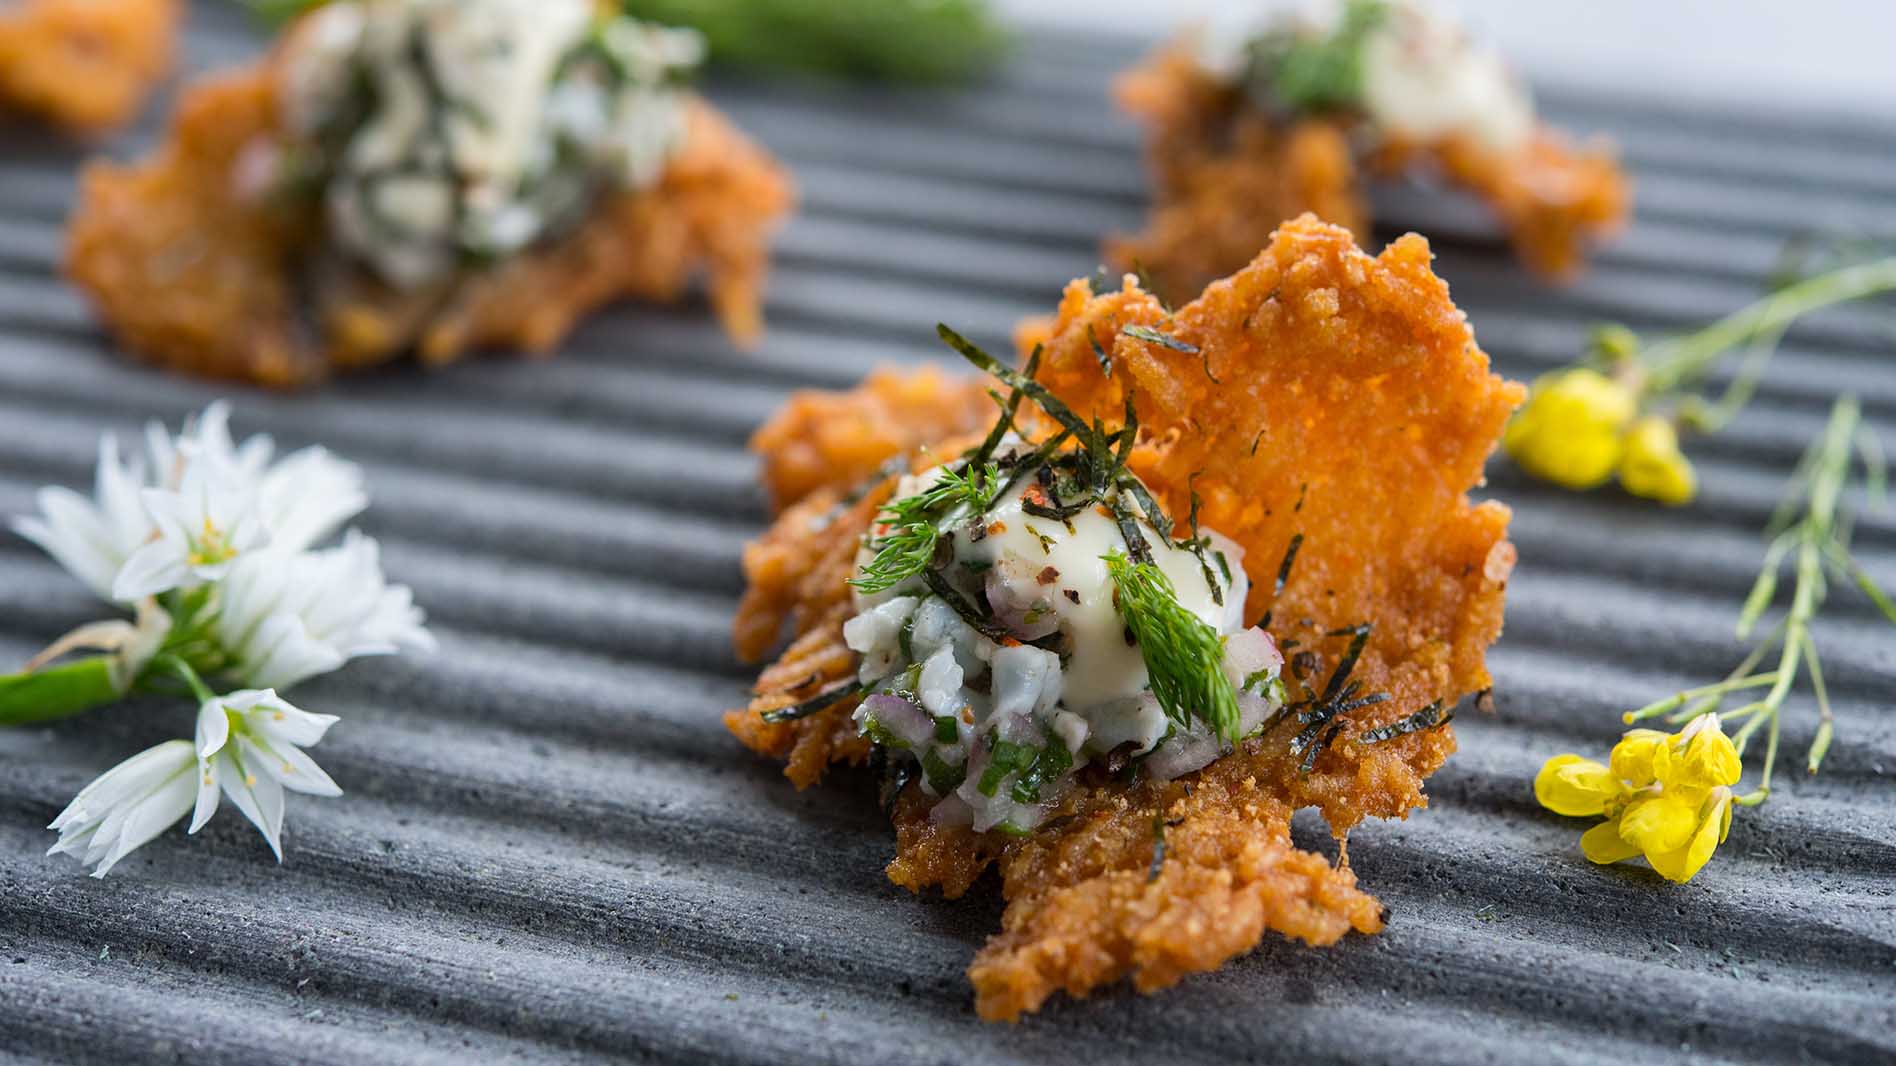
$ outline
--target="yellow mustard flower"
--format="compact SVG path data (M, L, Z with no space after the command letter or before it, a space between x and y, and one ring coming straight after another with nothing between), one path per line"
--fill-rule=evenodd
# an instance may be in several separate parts
M1636 398L1626 385L1584 366L1552 373L1537 381L1526 405L1518 412L1505 431L1503 443L1509 454L1530 474L1573 490L1589 489L1604 483L1620 464L1623 433L1636 414Z
M1548 760L1535 779L1535 797L1545 808L1567 816L1604 816L1607 820L1584 833L1581 842L1585 855L1596 864L1611 864L1643 855L1654 870L1671 881L1684 883L1697 874L1728 835L1734 801L1732 789L1743 773L1739 755L1714 715L1703 715L1674 735L1647 729L1630 730L1614 748L1606 765L1569 753Z
M1628 492L1672 506L1685 505L1695 497L1697 485L1695 469L1680 449L1675 426L1668 418L1650 415L1638 420L1626 434L1618 468L1619 481Z

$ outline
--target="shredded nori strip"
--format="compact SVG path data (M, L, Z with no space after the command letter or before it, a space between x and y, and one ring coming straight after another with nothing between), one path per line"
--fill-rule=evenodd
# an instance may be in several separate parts
M1160 877L1166 855L1165 833L1166 823L1162 813L1155 812L1153 818L1153 851L1148 873L1147 884L1153 883Z
M969 362L1031 398L1051 417L1078 438L1097 474L1110 460L1110 449L1103 438L1103 432L1096 424L1091 426L1062 401L1037 381L1009 368L945 324L937 324L938 335Z
M1198 354L1200 349L1196 346L1164 332L1142 325L1129 325L1122 328L1122 333L1143 341L1154 343L1178 352L1190 354Z
M1010 475L996 495L997 499L1006 497L1026 472L1035 471L1047 462L1072 435L1071 429L1063 429L1060 433L1050 438L1032 452L1015 460Z
M1349 635L1353 637L1347 650L1332 673L1323 697L1324 702L1334 701L1342 690L1366 645L1373 628L1373 623L1365 622L1331 631L1325 636L1338 636Z
M1088 339L1104 376L1110 379L1112 371L1112 357L1103 347L1098 340L1090 323L1088 329Z
M981 611L947 580L939 570L929 569L922 573L924 581L935 595L943 600L965 622L984 636L998 644L1005 646L1018 640L989 616Z
M1279 568L1275 582L1273 596L1281 596L1289 578L1296 558L1304 539L1303 533L1297 532L1291 538Z
M1170 518L1157 504L1147 488L1134 477L1124 477L1118 481L1117 486L1119 490L1131 495L1145 515L1147 520L1164 540L1171 540L1174 527Z
M1427 730L1445 724L1453 719L1453 709L1444 709L1443 701L1438 700L1410 715L1384 726L1364 732L1358 739L1361 743L1372 744L1379 743L1412 733Z
M1190 502L1188 521L1191 536L1189 540L1178 542L1175 546L1185 547L1193 553L1200 564L1203 576L1215 604L1222 608L1225 603L1223 590L1212 570L1206 551L1210 541L1200 533L1198 519L1202 500L1195 488L1195 480L1203 471L1196 471L1187 479ZM1217 556L1227 584L1232 580L1228 565L1221 551ZM1160 531L1169 539L1169 531Z
M1332 721L1315 743L1310 745L1299 764L1299 772L1301 776L1307 776L1313 768L1320 754L1332 744L1341 731L1343 723L1339 721Z
M1123 334L1185 354L1197 354L1201 356L1205 375L1215 384L1223 384L1212 372L1209 363L1209 354L1198 347L1174 336L1142 325L1128 325L1121 330Z
M880 768L879 797L885 816L892 816L896 802L912 780L917 768L912 760L898 756L892 757L882 745L874 745L871 756L871 768Z
M809 717L852 696L866 692L869 687L857 682L849 682L823 691L814 697L787 707L761 712L760 717L767 723L775 724Z
M1151 564L1154 560L1149 543L1138 526L1137 518L1126 505L1120 496L1116 495L1107 500L1107 505L1116 520L1131 557L1136 563Z
M978 448L969 455L971 466L978 467L986 463L1008 430L1012 428L1023 394L1019 388L1013 388L1002 406L1002 415ZM1044 347L1037 344L1024 365L1024 374L1030 378L1037 372Z

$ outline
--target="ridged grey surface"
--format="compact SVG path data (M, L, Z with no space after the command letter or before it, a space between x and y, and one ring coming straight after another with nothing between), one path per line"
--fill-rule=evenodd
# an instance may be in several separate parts
M348 793L337 801L293 800L283 867L230 811L192 840L173 830L96 883L67 860L42 858L46 821L93 775L139 748L190 730L187 710L134 703L57 727L0 733L0 1058L111 1062L493 1062L607 1057L688 1062L1886 1062L1896 1058L1895 640L1854 597L1839 594L1820 628L1840 726L1822 776L1785 772L1779 797L1739 816L1716 862L1688 887L1582 860L1576 822L1538 811L1528 785L1541 759L1562 750L1605 751L1622 708L1725 672L1741 652L1728 635L1779 482L1841 388L1859 391L1872 421L1896 426L1891 334L1863 311L1828 314L1795 331L1753 408L1723 437L1697 445L1706 490L1684 511L1541 489L1497 462L1491 492L1513 504L1521 561L1495 666L1498 714L1458 720L1462 750L1430 784L1432 806L1403 823L1364 825L1350 842L1358 877L1391 907L1388 932L1313 951L1270 937L1256 953L1148 999L1118 988L1005 1027L978 1023L962 970L1000 914L991 883L959 903L910 896L882 878L892 841L859 776L801 794L729 738L717 719L751 676L727 645L741 546L765 521L744 437L794 387L847 385L876 363L942 358L931 337L938 319L998 345L1019 316L1048 309L1065 279L1092 270L1099 235L1138 224L1143 193L1135 130L1107 110L1106 79L1136 53L1128 42L1031 40L989 86L950 94L719 83L711 94L797 171L804 209L782 238L764 349L731 351L701 309L619 308L584 327L553 362L485 359L433 374L400 367L287 398L157 376L114 356L54 267L79 148L15 129L0 145L0 514L24 512L38 484L87 482L97 433L177 420L218 395L236 400L238 429L328 445L368 466L375 503L364 524L431 614L443 648L435 657L364 661L297 691L303 705L345 716L317 754ZM1786 237L1813 224L1896 233L1896 125L1840 117L1701 115L1569 88L1546 100L1555 120L1617 137L1639 182L1638 220L1577 286L1552 290L1517 270L1478 211L1413 189L1385 196L1387 232L1420 228L1500 368L1523 378L1572 358L1597 317L1653 328L1696 323L1750 300ZM14 662L99 609L30 544L0 537L0 662ZM191 29L190 67L200 70L252 54L256 39L230 9L201 6ZM1878 515L1861 523L1860 552L1877 573L1896 580L1896 524ZM1800 698L1786 737L1796 767L1812 717ZM1326 847L1319 823L1299 820L1299 838Z

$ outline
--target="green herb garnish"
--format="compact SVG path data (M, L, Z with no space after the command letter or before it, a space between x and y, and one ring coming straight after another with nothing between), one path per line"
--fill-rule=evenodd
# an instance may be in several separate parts
M1194 716L1204 721L1214 734L1233 744L1239 739L1237 693L1223 669L1224 642L1215 629L1179 604L1175 590L1162 570L1154 564L1134 562L1115 550L1104 557L1116 594L1119 611L1137 641L1150 678L1151 690L1170 720L1185 727Z
M872 539L869 546L876 554L849 583L864 593L874 594L892 588L922 573L932 562L946 523L964 512L979 515L987 510L1001 487L1000 471L993 463L970 465L961 470L944 468L937 482L924 491L888 502L879 514L878 521L891 527L889 531Z
M1359 108L1363 94L1363 51L1368 35L1390 15L1390 5L1382 0L1348 0L1336 27L1328 33L1313 33L1299 27L1267 33L1251 44L1251 91L1270 104L1296 112Z

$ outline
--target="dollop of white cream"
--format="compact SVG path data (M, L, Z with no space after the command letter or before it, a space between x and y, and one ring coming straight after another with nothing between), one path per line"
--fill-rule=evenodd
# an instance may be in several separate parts
M1418 141L1433 141L1454 136L1468 137L1497 155L1515 152L1531 138L1537 122L1531 94L1497 52L1472 40L1457 26L1410 4L1391 4L1384 18L1366 35L1362 53L1363 108L1373 122L1386 133Z
M898 695L936 721L941 738L906 748L929 772L920 787L940 802L930 816L990 828L1028 829L1038 823L1079 768L1110 753L1146 756L1152 775L1167 779L1202 767L1221 755L1225 744L1195 717L1187 727L1171 721L1152 693L1144 658L1119 611L1106 556L1127 551L1124 532L1113 515L1091 506L1062 521L1027 513L1034 478L1024 475L979 516L962 507L941 522L953 554L941 573L968 603L989 605L995 614L984 626L1008 629L1015 637L999 641L977 629L919 578L854 598L858 613L844 625L845 642L862 657L859 678L880 693ZM1275 679L1283 661L1267 633L1244 627L1243 606L1248 587L1241 547L1215 531L1200 530L1210 543L1203 556L1160 535L1149 519L1136 523L1181 606L1225 637L1224 671L1239 690L1240 734L1256 730L1283 701ZM998 744L1056 754L1032 776L1041 782L1037 799L1023 799L1013 788L1029 771L1017 768L983 784ZM857 713L858 726L905 744L917 718L897 704L893 708L909 725L880 722L867 701ZM935 485L944 467L902 479L895 495L916 496ZM858 569L875 555L875 529L858 554Z
M409 288L445 276L472 259L509 256L580 216L601 185L641 186L653 181L684 136L683 104L672 75L699 62L703 42L693 31L660 29L623 17L600 23L592 0L340 0L313 13L294 33L281 71L282 116L289 134L323 154L325 207L332 240L395 285Z

